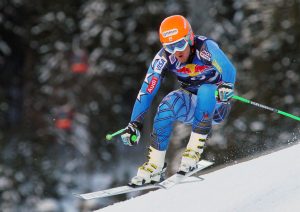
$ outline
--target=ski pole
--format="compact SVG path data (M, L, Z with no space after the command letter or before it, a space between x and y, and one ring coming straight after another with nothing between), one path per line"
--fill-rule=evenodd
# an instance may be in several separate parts
M280 114L293 119L299 121L300 121L300 117L296 116L286 112L270 107L256 102L254 102L245 98L235 95L232 98L242 102L245 103L253 105L270 111Z
M111 134L107 134L106 136L106 140L110 141L112 138L124 132L125 130L125 128L124 128L122 129L121 129ZM137 136L136 135L132 135L131 138L131 140L135 142L137 140Z
M123 129L121 129L111 134L107 134L106 136L106 140L111 140L113 137L118 135L124 132L125 128Z

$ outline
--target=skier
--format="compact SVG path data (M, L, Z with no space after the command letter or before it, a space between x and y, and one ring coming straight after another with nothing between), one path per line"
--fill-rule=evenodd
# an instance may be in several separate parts
M180 15L174 15L164 19L161 24L159 30L160 41L163 47L157 53L148 69L146 76L136 99L133 109L130 122L121 136L123 143L130 146L137 144L140 139L143 119L145 114L151 105L152 101L158 90L165 74L172 73L176 75L180 85L179 89L171 92L163 99L159 105L154 119L153 130L151 134L151 143L149 150L148 161L138 168L137 175L131 179L131 184L139 186L145 184L159 182L166 168L165 163L165 157L169 142L169 138L172 131L174 122L178 121L192 126L192 131L186 149L183 153L180 166L179 171L185 173L193 170L200 159L207 139L213 125L221 123L228 115L231 107L230 100L233 95L234 86L236 75L236 71L234 66L220 48L217 43L210 39L203 36L194 35L193 31L187 19ZM214 95L218 90L218 96Z

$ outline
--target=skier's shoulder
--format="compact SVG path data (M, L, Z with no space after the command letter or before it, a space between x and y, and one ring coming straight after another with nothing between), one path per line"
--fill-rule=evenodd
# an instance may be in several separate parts
M201 35L195 35L194 40L195 45L196 49L200 50L201 49L207 46L208 42L209 43L213 44L218 45L212 38Z
M219 54L220 50L219 46L217 42L211 38L204 36L200 35L196 35L194 41L195 41L194 45L197 53L197 55L200 59L204 61L205 64L211 64L212 62L212 58L213 58L215 54Z
M169 56L166 51L162 48L157 52L157 53L153 59L151 64L151 68L152 68L154 72L161 74L164 70L168 69L169 60Z

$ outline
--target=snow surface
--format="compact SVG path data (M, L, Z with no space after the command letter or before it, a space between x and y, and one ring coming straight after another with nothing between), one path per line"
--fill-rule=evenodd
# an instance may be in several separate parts
M156 190L135 198L109 206L97 211L106 212L130 212L134 211L153 212L157 211L161 212L190 211L230 212L254 212L252 211L267 212L300 211L300 143L285 149L247 161L226 167L201 176L205 180L196 182L191 182L178 185L168 190Z

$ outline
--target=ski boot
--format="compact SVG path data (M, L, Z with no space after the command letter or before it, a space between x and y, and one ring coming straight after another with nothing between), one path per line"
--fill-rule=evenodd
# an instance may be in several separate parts
M160 151L150 146L149 149L148 162L146 162L140 167L139 168L136 176L132 178L131 182L128 184L131 186L139 186L147 184L154 184L162 181L164 177L164 174L166 169L166 165L165 162L164 164L166 151Z
M196 168L197 164L200 161L201 157L201 153L202 154L206 139L207 139L207 135L203 135L192 132L187 146L182 156L179 172L187 173L187 172L191 171Z

